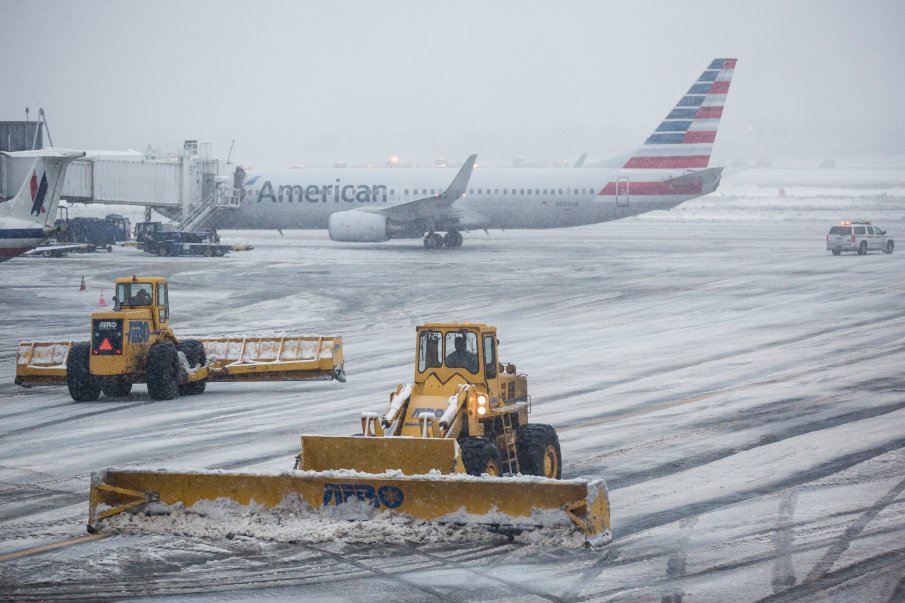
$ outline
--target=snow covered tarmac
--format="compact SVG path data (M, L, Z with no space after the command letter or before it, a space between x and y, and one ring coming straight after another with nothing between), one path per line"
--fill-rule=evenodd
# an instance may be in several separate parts
M605 478L610 486L615 541L602 551L585 550L539 535L514 543L491 533L410 526L411 538L403 539L398 528L359 523L292 533L270 524L264 537L235 532L212 536L190 521L170 533L156 533L153 525L46 553L0 561L0 599L180 597L205 600L262 597L383 600L844 601L898 601L905 596L905 216L901 171L878 194L874 179L791 186L781 200L772 181L742 174L712 195L666 213L584 228L468 235L461 251L425 252L419 242L366 246L333 244L321 232L226 232L228 239L251 242L257 249L221 259L157 258L132 250L54 260L18 259L0 267L0 555L85 534L89 472L111 465L223 469L288 469L302 433L350 434L362 410L380 411L393 385L411 379L415 324L435 320L487 322L500 327L501 357L529 375L535 421L556 425L563 447L564 477ZM74 404L63 388L22 389L12 384L17 339L84 338L101 290L110 301L112 278L133 273L168 276L174 327L180 336L267 332L343 334L348 382L211 384L202 397L153 402L140 385L127 400ZM873 218L897 238L897 253L834 257L824 249L829 223L849 216ZM91 289L77 291L82 274Z

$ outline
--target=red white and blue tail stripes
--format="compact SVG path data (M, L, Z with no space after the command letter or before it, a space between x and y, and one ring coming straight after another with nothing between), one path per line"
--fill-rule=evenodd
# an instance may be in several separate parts
M707 168L737 59L724 58L714 60L656 129L626 163L623 168L658 169Z

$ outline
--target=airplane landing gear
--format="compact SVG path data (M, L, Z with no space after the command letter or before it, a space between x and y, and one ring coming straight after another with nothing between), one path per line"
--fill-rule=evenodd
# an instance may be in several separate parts
M444 245L448 248L458 248L462 246L463 242L463 236L457 231L451 230L443 237L443 241Z
M444 241L443 237L439 233L430 232L424 239L424 247L427 249L439 249L443 247Z
M452 249L461 247L463 243L463 237L459 231L451 230L444 235L435 232L431 232L426 235L424 239L424 247L427 249L440 249L444 247Z

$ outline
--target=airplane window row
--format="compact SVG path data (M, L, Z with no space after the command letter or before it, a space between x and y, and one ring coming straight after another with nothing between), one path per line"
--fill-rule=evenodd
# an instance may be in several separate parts
M557 194L561 195L566 194L589 194L593 192L591 189L561 189L502 189L502 194L506 195L510 194L529 195L545 195L549 194L553 195ZM486 194L490 194L499 195L501 189L486 189ZM484 189L478 188L477 195L485 194ZM469 194L475 194L475 189L469 189Z
M502 195L516 194L523 195L573 194L591 194L594 190L585 188L579 189L541 189L509 189L503 188ZM488 194L499 195L501 189L486 189L478 188L476 193L479 195ZM421 189L421 195L428 195L428 189ZM410 189L403 189L403 195L409 195ZM437 189L430 189L430 195L437 194ZM471 195L475 194L475 189L471 188L467 193ZM418 189L412 189L411 194L418 195ZM390 195L395 197L396 191L392 188Z

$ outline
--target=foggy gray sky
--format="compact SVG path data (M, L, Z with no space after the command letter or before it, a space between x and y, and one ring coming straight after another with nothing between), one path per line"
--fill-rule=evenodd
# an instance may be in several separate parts
M439 156L460 160L475 151L483 161L506 163L518 155L531 159L575 158L587 150L595 159L626 153L641 143L715 56L739 58L715 151L716 159L762 158L854 158L905 154L905 1L730 1L444 2L187 2L173 1L61 2L0 0L2 42L0 120L24 120L24 107L45 107L55 144L74 148L113 149L176 146L186 137L214 143L215 156L224 159L234 138L233 160L259 167L383 161L392 154L426 163Z

